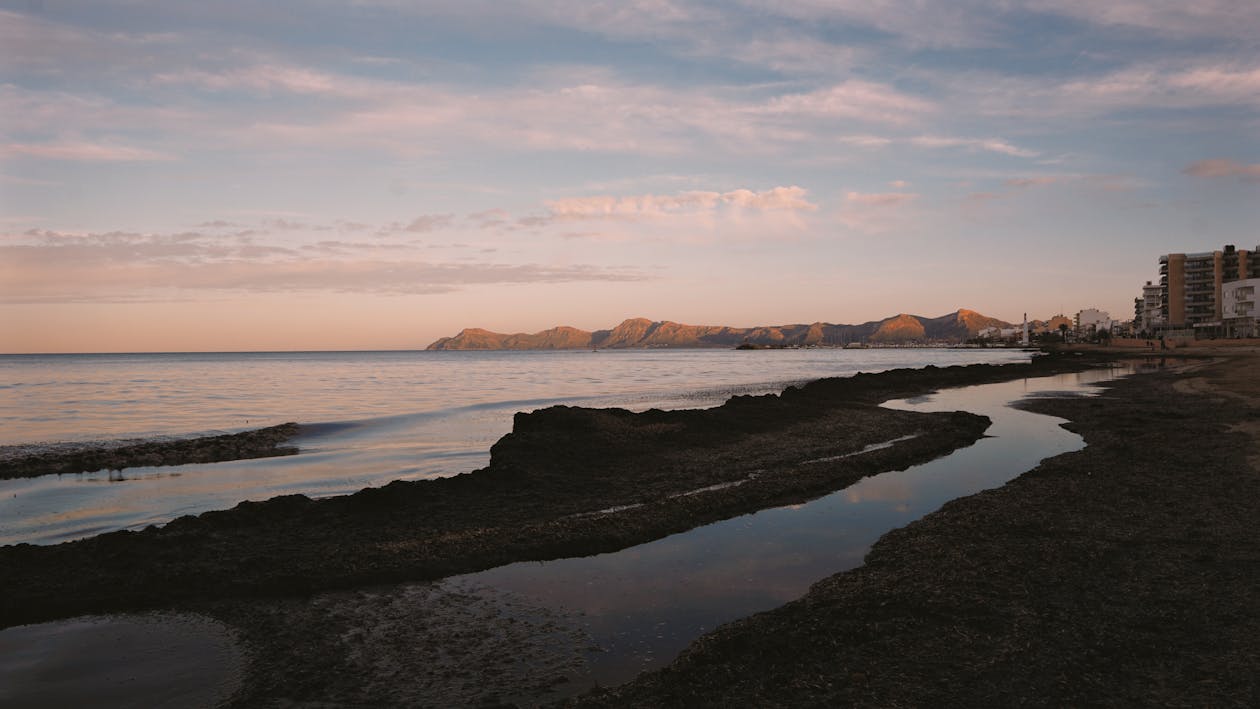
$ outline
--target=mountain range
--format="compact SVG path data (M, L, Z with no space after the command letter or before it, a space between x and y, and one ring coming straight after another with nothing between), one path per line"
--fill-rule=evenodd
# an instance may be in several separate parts
M636 318L626 320L612 329L591 331L562 326L535 333L500 334L477 328L466 328L453 337L441 338L428 346L427 350L512 350L674 347L734 347L743 344L758 346L792 346L866 344L959 343L990 327L1009 328L1012 324L968 310L961 309L953 313L933 318L904 314L856 325L821 323L741 328L722 326L700 326Z

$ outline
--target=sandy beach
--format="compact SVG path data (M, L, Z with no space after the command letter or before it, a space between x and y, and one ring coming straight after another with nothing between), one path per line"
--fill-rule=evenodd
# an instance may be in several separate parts
M561 407L518 417L514 433L497 444L489 468L445 481L400 484L328 501L286 498L203 515L138 533L119 533L52 547L0 548L0 572L13 581L0 590L0 627L78 615L140 609L192 611L228 624L250 651L242 684L229 701L237 705L348 705L533 704L572 662L583 642L580 624L516 600L483 596L474 587L378 585L432 580L513 561L580 555L625 547L747 511L809 499L871 474L941 455L981 436L987 420L966 414L917 414L876 408L877 402L939 388L1080 369L1117 352L1041 357L1037 364L907 371L820 382L778 397L741 397L710 413L596 411ZM1249 663L1256 653L1257 543L1249 537L1260 483L1254 465L1260 383L1243 373L1257 357L1253 349L1186 350L1175 353L1203 359L1149 360L1149 372L1112 384L1100 398L1035 399L1029 408L1064 418L1090 445L1083 451L1054 457L1008 485L958 501L880 540L862 567L819 581L804 599L730 624L698 640L669 668L575 701L600 706L790 705L1255 704L1257 688ZM438 684L419 686L402 678L410 662L441 668ZM470 680L463 666L467 663L504 666L497 687ZM896 445L860 456L842 457L887 439L913 435ZM796 469L792 476L753 474L770 469ZM521 687L521 676L533 676L538 687Z

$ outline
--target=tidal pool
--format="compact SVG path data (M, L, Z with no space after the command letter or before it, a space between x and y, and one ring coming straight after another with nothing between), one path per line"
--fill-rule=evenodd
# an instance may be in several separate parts
M0 705L9 709L56 707L95 707L103 709L213 707L230 697L239 685L242 655L229 628L202 615L155 613L131 615L93 616L0 629Z

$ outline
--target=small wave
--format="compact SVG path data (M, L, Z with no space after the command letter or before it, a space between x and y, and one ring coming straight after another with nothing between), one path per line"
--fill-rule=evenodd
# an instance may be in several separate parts
M507 411L512 413L551 406L595 403L610 400L607 396L583 396L575 397L505 400L491 401L433 410L336 421L330 421L302 424L302 436L323 436L372 427L405 426L430 420L446 419L463 415L491 411Z

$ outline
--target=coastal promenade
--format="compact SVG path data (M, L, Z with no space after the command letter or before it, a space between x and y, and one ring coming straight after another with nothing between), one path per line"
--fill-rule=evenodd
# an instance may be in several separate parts
M1260 641L1260 539L1255 532L1260 510L1260 357L1253 343L1178 347L1176 354L1210 359L1181 360L1149 358L1149 373L1109 384L1100 398L1036 399L1027 408L1068 419L1067 427L1085 437L1087 448L1053 458L1001 488L951 502L937 512L884 536L873 548L862 567L819 581L804 598L775 610L732 623L699 640L670 667L578 702L580 706L1065 706L1255 706L1260 703L1260 676L1255 671Z

